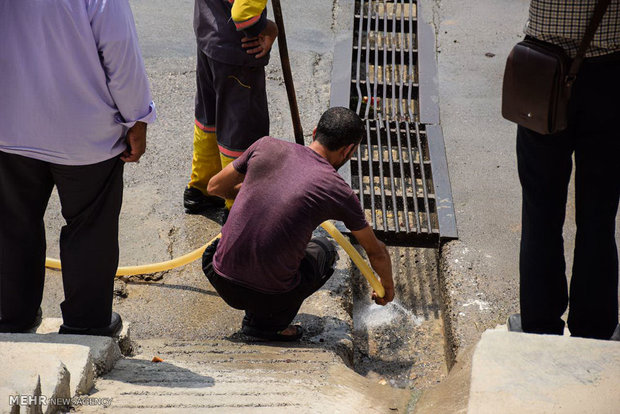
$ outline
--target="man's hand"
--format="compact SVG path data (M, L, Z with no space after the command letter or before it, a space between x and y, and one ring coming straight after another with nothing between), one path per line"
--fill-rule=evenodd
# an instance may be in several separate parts
M268 20L265 29L256 37L246 37L242 38L242 46L248 54L254 54L256 59L262 58L268 54L278 35L278 29L276 24L272 20Z
M209 180L207 188L208 194L218 196L227 199L235 199L242 185L245 176L237 171L234 167L233 163L230 163L216 175Z
M372 298L378 305L385 305L394 299L394 284L392 274L391 260L385 244L377 239L371 227L368 226L363 229L351 232L367 253L369 259L372 267L379 276L381 283L385 290L385 294L383 298L379 298L375 291L372 292Z
M379 298L376 292L374 290L372 293L372 300L373 300L378 304L383 306L392 301L394 298L395 293L394 292L394 287L393 285L389 286L382 285L384 286L385 294L383 298Z
M128 147L122 154L120 158L125 162L138 162L141 156L145 153L146 147L146 138L147 124L143 122L138 121L127 131L126 140Z

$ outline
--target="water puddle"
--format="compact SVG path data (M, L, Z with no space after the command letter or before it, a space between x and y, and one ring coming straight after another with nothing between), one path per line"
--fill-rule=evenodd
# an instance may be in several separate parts
M447 369L444 356L444 342L442 318L440 313L435 254L427 249L401 248L390 248L396 289L396 299L385 306L378 305L370 300L370 291L364 278L355 272L352 277L353 286L353 307L354 369L362 375L381 384L410 389L424 389L436 384L446 375Z
M411 311L407 309L397 300L383 306L373 303L363 309L358 309L358 312L354 313L354 330L366 330L371 328L375 328L383 326L391 326L404 323L419 327L425 320L423 316L417 316Z

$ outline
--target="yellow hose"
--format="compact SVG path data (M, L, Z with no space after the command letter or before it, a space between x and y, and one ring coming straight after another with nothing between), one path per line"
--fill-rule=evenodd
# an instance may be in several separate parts
M144 265L119 267L115 276L128 276L161 272L185 265L201 257L206 248L217 239L221 237L220 233L203 246L191 252L172 260ZM363 274L379 297L384 297L385 293L384 289L372 270L359 253L334 225L329 221L325 221L321 225L347 253ZM62 265L59 260L55 259L46 258L45 266L49 268L60 270Z
M356 249L351 244L334 225L334 224L329 221L325 221L321 225L348 254L353 261L367 280L376 293L378 297L383 298L385 294L385 290L375 275L373 271Z
M221 237L221 232L217 236L203 246L191 252L172 260L144 265L119 267L117 270L116 276L128 276L161 272L185 265L199 258L207 247L217 239ZM49 268L61 270L61 264L59 260L55 259L46 258L45 266Z

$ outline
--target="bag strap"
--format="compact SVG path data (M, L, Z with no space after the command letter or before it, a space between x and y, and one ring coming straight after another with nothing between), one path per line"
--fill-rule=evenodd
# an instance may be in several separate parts
M596 31L611 1L612 0L599 0L596 5L593 16L587 28L576 55L572 62L567 76L566 77L566 83L568 87L571 87L575 80L580 67L584 59L585 54L588 47L593 38Z

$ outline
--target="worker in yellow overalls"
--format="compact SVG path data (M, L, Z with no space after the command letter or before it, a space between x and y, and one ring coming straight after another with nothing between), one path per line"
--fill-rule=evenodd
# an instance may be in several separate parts
M242 154L249 146L260 138L269 134L269 119L265 83L265 66L269 60L269 52L278 34L278 29L274 22L266 18L266 0L195 0L194 26L197 42L197 67L196 71L197 89L195 101L195 121L191 178L184 192L184 206L187 213L195 214L226 206L226 214L234 200L225 200L207 193L207 182L224 167Z

